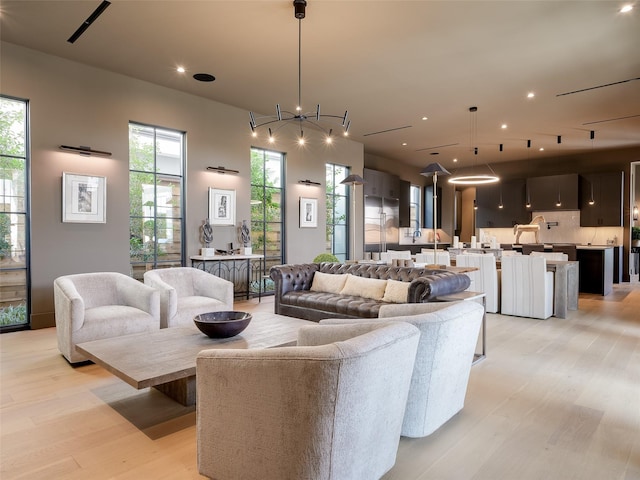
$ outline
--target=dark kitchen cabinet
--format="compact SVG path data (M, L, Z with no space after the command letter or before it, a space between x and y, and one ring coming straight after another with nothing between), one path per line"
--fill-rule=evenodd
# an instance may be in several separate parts
M365 182L363 189L364 196L365 195L380 197L392 199L399 199L400 195L400 178L396 175L390 174L375 170L364 168L363 173Z
M526 208L526 187L524 179L519 179L501 182L497 184L478 186L476 189L476 203L478 208L476 212L476 224L478 228L503 228L512 227L516 224L526 224L530 222L530 214Z
M623 192L624 172L611 172L609 173L588 174L580 175L580 224L582 227L617 226L623 226Z
M411 225L410 219L411 215L411 204L410 191L411 183L408 181L400 180L399 183L400 187L399 204L399 227L403 228L416 227Z
M528 211L579 210L578 179L578 174L568 174L566 175L560 175L528 178L526 181L527 190L526 194L531 205Z

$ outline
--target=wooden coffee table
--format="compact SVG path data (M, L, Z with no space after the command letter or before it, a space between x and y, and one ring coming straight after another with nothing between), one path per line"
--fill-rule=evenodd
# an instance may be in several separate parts
M318 324L310 321L269 313L254 313L251 322L243 332L234 337L222 339L212 339L200 332L196 326L167 328L151 333L143 333L110 338L81 343L76 345L77 350L96 363L137 389L154 387L183 405L195 405L196 355L204 349L250 349L294 345L297 339L297 331L301 326Z

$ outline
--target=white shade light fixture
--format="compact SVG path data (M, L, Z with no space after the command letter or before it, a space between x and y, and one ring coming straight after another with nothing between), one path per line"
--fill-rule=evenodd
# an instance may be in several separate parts
M258 130L262 127L266 127L268 131L268 139L270 143L274 142L276 132L285 125L293 125L299 130L298 143L302 146L305 142L304 128L308 127L323 132L325 136L325 142L329 144L333 142L333 128L341 130L343 136L348 136L350 125L348 118L348 110L342 115L321 114L320 104L316 105L315 111L303 113L301 98L301 23L306 14L307 0L293 0L294 15L298 20L298 102L294 112L281 109L280 104L276 104L276 115L255 118L254 112L250 111L250 128L254 137L258 137Z
M442 166L438 162L427 165L420 173L425 176L431 176L433 179L433 219L434 241L434 260L433 264L437 265L437 180L438 176L447 176L451 173Z
M499 177L495 173L488 164L485 164L486 168L485 172L480 171L477 165L478 150L477 143L477 107L473 106L469 108L470 116L470 145L474 155L474 164L473 168L469 174L458 174L450 178L447 182L458 185L478 185L495 183L499 181Z
M353 221L351 222L353 226L353 231L351 243L351 249L350 256L353 261L355 254L355 237L356 227L355 223L356 215L356 206L355 189L356 185L362 185L367 182L360 176L356 174L351 174L339 183L347 185L351 185L352 193L351 191L353 210Z

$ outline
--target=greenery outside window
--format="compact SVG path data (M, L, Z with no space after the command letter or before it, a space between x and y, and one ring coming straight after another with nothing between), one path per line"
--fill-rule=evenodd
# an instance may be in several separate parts
M349 198L350 192L347 185L341 183L349 174L349 168L344 166L328 163L326 165L326 253L330 253L336 256L340 262L346 262L349 242Z
M184 265L184 184L183 177L185 153L185 134L182 132L133 123L129 124L129 161L130 173L129 177L130 217L130 257L131 273L134 278L142 281L144 272L151 269L180 266Z
M285 263L284 246L285 231L284 218L284 169L285 157L283 153L255 148L251 148L251 235L253 254L265 255L264 270L257 272L258 277L253 279L251 288L257 290L259 287L263 291L273 291L273 285L270 279L264 278L271 266Z
M0 95L0 332L29 328L30 302L29 279L29 197L28 193L29 164L28 101Z

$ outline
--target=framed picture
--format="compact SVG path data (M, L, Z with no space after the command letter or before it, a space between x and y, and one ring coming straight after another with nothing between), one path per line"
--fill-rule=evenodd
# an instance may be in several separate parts
M300 197L300 228L313 228L317 227L317 199L313 198Z
M106 223L106 177L100 176L93 176L63 172L62 179L62 221L68 223Z
M211 225L235 225L235 190L228 190L212 188L209 188L209 220Z

